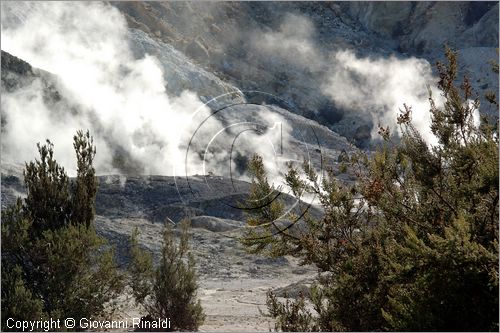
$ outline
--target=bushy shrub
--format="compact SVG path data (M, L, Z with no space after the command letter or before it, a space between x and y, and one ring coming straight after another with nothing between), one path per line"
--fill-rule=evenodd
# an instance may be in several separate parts
M181 224L181 233L178 245L174 239L172 226L166 224L163 236L163 246L158 265L154 267L151 253L139 247L138 240L138 233L137 229L131 237L131 246L130 250L131 256L130 270L131 276L131 285L136 302L144 307L147 314L145 320L169 319L171 324L170 331L196 331L203 322L205 317L199 300L196 299L198 286L194 260L189 248L188 237L189 222L185 219Z
M40 159L27 164L23 174L28 196L24 199L18 199L16 204L2 212L2 329L7 330L6 321L9 317L15 320L38 320L42 318L63 319L72 316L78 323L80 318L100 317L107 315L106 303L112 299L122 290L122 280L115 263L113 250L107 245L105 240L97 235L94 226L94 208L97 183L92 163L96 151L89 133L79 131L74 138L74 146L77 157L77 176L75 180L70 180L63 169L55 160L53 154L53 146L48 140L46 145L38 145Z
M456 87L457 73L456 53L446 50L447 64L438 64L440 79L438 84L446 103L438 108L430 97L431 129L440 144L429 146L411 123L411 107L406 106L397 119L402 131L399 140L394 140L388 129L379 128L384 142L372 157L361 153L350 156L345 169L356 174L357 182L353 185L341 183L330 170L322 180L308 163L304 163L302 173L291 165L285 181L299 199L305 193L317 195L324 209L324 215L320 220L304 215L307 230L299 235L275 229L259 210L249 221L252 225L242 242L252 250L272 254L289 254L301 258L303 263L316 265L321 273L309 299L317 314L309 317L300 306L302 326L326 331L343 330L365 331L374 330L396 330L401 331L430 330L498 330L498 183L498 126L483 119L479 127L474 124L474 114L480 106L467 77ZM280 324L278 329L287 329L286 320L295 328L298 308L277 301L271 297L268 303L270 313ZM254 158L250 170L254 171L252 193L270 193L262 163ZM490 93L487 98L497 106L495 97ZM275 210L273 216L282 214Z

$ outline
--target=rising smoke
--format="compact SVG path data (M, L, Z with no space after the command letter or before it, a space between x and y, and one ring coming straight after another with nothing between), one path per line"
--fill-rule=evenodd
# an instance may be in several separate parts
M415 126L429 144L436 144L437 140L430 130L431 116L430 118L429 90L438 106L442 106L443 99L436 85L438 79L433 75L431 66L427 60L413 57L401 59L394 56L387 57L359 56L352 50L337 50L328 54L313 42L316 34L313 22L305 16L290 14L284 16L283 22L276 31L264 32L260 31L252 37L253 45L263 56L279 57L282 62L301 68L307 69L316 75L316 81L319 82L317 89L330 98L337 108L349 113L354 113L360 118L373 124L371 136L378 139L378 125L390 128L393 133L398 133L400 129L397 125L397 117L406 104L412 107L412 119Z
M316 38L314 26L310 20L303 16L291 13L284 15L282 22L276 30L267 31L262 29L253 32L250 36L250 47L265 58L276 58L291 65L302 67L306 67L312 70L317 70L325 64L322 56L314 42Z
M57 77L56 84L58 90L75 105L77 111L71 112L65 103L47 103L43 96L43 82L38 78L21 89L2 95L2 111L7 119L2 142L2 162L23 162L36 157L35 144L49 138L55 145L55 157L72 174L76 173L71 139L77 129L91 129L97 147L96 168L100 174L125 172L147 174L193 174L211 171L217 174L228 174L229 152L227 145L235 135L234 128L222 130L228 124L242 121L235 112L225 114L224 124L219 117L209 117L211 111L193 92L185 91L176 97L168 96L169 82L165 82L161 66L156 58L147 54L139 60L135 58L128 43L126 21L118 10L106 4L77 2L8 3L2 2L2 49ZM273 160L269 142L277 142L276 131L248 131L239 137L236 148L240 154L258 153L266 157L267 164ZM269 127L278 122L286 123L280 117L261 111L257 123ZM192 142L189 157L185 153L190 138L197 130L197 135ZM216 135L214 142L208 150L205 145ZM223 147L214 143L227 143Z
M387 126L394 132L398 132L397 117L404 104L412 106L412 120L415 127L429 144L436 144L437 140L430 130L431 119L429 99L429 89L437 105L442 105L443 100L435 84L436 80L433 76L431 67L427 60L414 58L398 59L393 56L386 58L357 57L352 51L339 51L332 56L332 66L327 74L326 81L322 87L323 91L340 107L351 112L361 113L366 117L370 117L374 125L371 137L377 137L378 125Z
M209 117L211 111L194 92L185 91L176 97L169 93L170 86L176 82L165 82L162 67L157 58L148 54L139 58L134 55L129 44L127 22L116 8L102 3L26 2L2 2L2 49L29 62L33 66L54 74L57 88L71 103L49 102L44 97L44 84L41 79L36 79L17 91L2 94L2 110L7 120L2 137L2 162L23 162L36 157L35 144L49 138L56 145L56 157L73 175L75 168L71 138L78 129L91 129L97 146L96 167L98 173L187 174L205 173L228 174L229 158L260 153L272 175L278 175L280 167L275 165L275 147L281 138L272 128L279 123L286 140L292 131L283 118L262 108L228 111L215 117ZM315 26L309 18L296 14L286 14L275 30L257 29L251 33L232 31L247 37L251 53L259 54L258 61L269 61L313 73L316 91L331 99L337 108L368 118L375 125L388 126L397 133L396 118L404 102L412 107L415 126L429 143L436 143L430 129L428 88L440 105L441 101L429 63L425 59L409 58L362 57L347 49L328 53L317 44ZM231 153L228 143L233 143L240 130L246 131L237 137L236 151ZM194 139L188 157L186 152L189 139ZM257 124L264 124L264 130L250 130Z

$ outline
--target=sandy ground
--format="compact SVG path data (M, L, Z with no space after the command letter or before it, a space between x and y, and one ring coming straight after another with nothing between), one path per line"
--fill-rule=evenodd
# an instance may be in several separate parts
M266 297L266 292L270 289L288 286L290 283L300 281L302 277L296 276L290 276L286 279L248 279L223 281L215 279L208 281L202 281L198 296L201 301L206 317L204 324L199 329L199 331L206 332L268 332L274 329L274 320L264 315L267 310L265 305ZM113 318L116 320L129 320L129 327L132 327L131 318L138 318L143 315L142 311L135 305L132 297L128 291L118 299L119 309Z
M266 292L270 289L274 289L287 286L292 283L302 280L305 276L287 274L282 277L269 279L264 278L258 279L246 279L223 281L204 281L200 299L205 310L207 317L203 326L201 326L200 331L238 332L261 331L269 331L274 328L274 323L273 319L265 316L262 312L267 312L266 303Z
M315 276L316 272L313 267L299 265L296 259L291 257L281 258L275 260L246 253L237 240L233 238L238 231L233 231L222 233L213 232L202 229L192 229L191 245L197 262L197 269L199 273L199 286L198 296L201 301L206 317L204 324L200 327L200 331L241 332L246 331L254 331L267 332L274 328L273 320L262 313L268 311L265 304L267 291L285 287L297 282L309 280ZM140 242L157 254L162 245L160 241L162 226L140 219L114 220L100 217L98 221L98 229L112 239L117 246L119 251L122 244L136 226L141 231ZM117 301L119 308L115 316L118 319L128 319L134 317L139 317L144 314L134 303L129 291L125 291Z

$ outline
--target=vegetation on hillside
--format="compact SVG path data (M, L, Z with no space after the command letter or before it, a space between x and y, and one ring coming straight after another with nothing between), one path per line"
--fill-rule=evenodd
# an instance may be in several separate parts
M333 169L319 175L308 163L304 163L302 171L291 164L285 181L298 199L307 194L316 195L324 209L324 216L318 220L305 213L302 220L306 227L302 233L281 227L273 220L284 212L278 199L269 204L277 191L269 185L261 158L256 156L249 163L253 175L252 192L248 203L255 205L242 241L250 251L275 256L292 255L301 259L303 264L315 264L319 271L317 282L312 288L307 303L303 297L282 304L271 291L268 297L268 314L276 319L275 330L292 331L358 331L381 330L414 331L475 331L498 330L499 307L498 298L498 185L498 127L484 119L476 128L473 117L479 106L479 100L465 77L457 87L457 72L456 53L446 50L447 64L438 64L440 90L445 99L444 106L438 107L430 95L431 128L440 143L434 146L427 144L412 124L411 106L405 106L398 119L401 130L398 141L386 128L379 128L384 142L371 158L362 153L351 156L342 169L355 172L358 181L350 185L337 180ZM489 94L488 100L496 102L496 96ZM297 216L287 216L292 222Z
M143 319L144 321L169 318L171 326L166 331L197 331L205 318L200 302L196 297L198 286L194 260L189 248L188 237L189 222L184 219L181 223L181 232L179 244L176 244L171 226L166 223L163 235L163 246L161 255L158 265L154 268L152 254L139 247L138 240L139 232L135 231L131 238L131 260L129 269L131 273L131 285L136 302L144 307L147 314Z
M2 331L19 330L11 322L9 327L6 320L20 321L59 320L61 326L51 328L62 330L81 330L86 327L79 327L80 319L110 320L115 309L113 302L122 291L125 283L129 282L137 302L143 306L147 313L140 327L148 328L146 321L170 319L170 330L196 331L205 318L200 303L195 299L198 286L193 257L189 251L187 222L183 222L179 245L177 247L171 227L167 227L163 236L164 243L159 265L154 270L151 255L138 247L137 232L131 238L131 261L128 272L117 269L114 250L105 239L96 233L94 220L95 210L95 200L98 184L92 163L96 152L91 135L80 131L73 137L77 160L77 177L71 180L54 158L53 144L49 141L44 145L38 145L39 159L26 164L24 175L27 195L24 199L18 198L17 203L2 212L1 244L2 276L1 285ZM76 325L72 327L65 327L65 318L73 318Z
M39 159L26 164L24 176L27 192L26 198L17 200L16 204L2 212L1 246L2 252L2 302L2 330L9 330L5 323L9 317L18 320L40 320L40 318L64 319L71 317L78 323L80 318L101 317L106 315L106 303L113 299L122 289L122 276L118 273L113 249L108 246L104 238L97 235L94 226L94 204L97 188L95 173L92 163L96 151L89 133L79 131L74 138L74 147L77 159L77 176L75 180L70 180L65 171L54 159L53 146L49 141L44 145L38 145Z

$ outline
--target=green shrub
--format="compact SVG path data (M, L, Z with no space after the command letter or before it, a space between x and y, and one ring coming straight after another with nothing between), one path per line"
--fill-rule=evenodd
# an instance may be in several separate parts
M136 302L144 307L147 314L144 320L169 319L171 326L168 330L196 331L203 322L205 317L199 300L196 299L198 286L194 260L189 248L188 237L189 222L185 219L181 224L181 234L179 244L176 244L171 226L166 224L163 236L163 246L158 266L153 268L152 254L140 248L137 241L138 233L137 229L131 237L131 261L129 269L131 276L131 285Z
M16 204L2 212L2 329L7 330L6 322L9 317L15 320L38 320L42 317L56 319L74 318L78 323L80 318L101 317L107 314L106 303L113 299L122 289L122 279L117 270L112 249L107 245L105 240L97 235L94 226L94 208L97 185L94 169L92 165L95 149L90 134L79 131L74 138L74 147L76 152L78 169L76 180L70 180L63 169L53 157L53 146L48 140L46 145L38 145L40 159L27 164L24 174L27 196L24 200L18 199Z
M438 108L430 97L431 129L440 144L429 147L411 123L411 107L406 106L398 118L402 135L395 141L388 129L379 129L384 142L372 157L357 153L349 158L346 169L358 176L355 185L342 184L331 171L321 180L311 166L304 162L303 174L291 165L286 178L287 184L299 199L304 193L317 195L325 211L321 220L304 215L307 230L301 233L277 232L266 218L259 224L262 213L256 212L250 220L252 225L242 241L252 250L269 254L289 254L302 259L302 263L316 265L321 272L311 294L310 301L316 312L313 316L300 317L307 322L300 325L327 331L341 330L352 331L389 330L407 331L462 330L498 330L498 183L498 126L483 119L479 127L475 127L473 116L479 107L479 99L474 93L467 77L456 87L457 72L456 53L446 50L447 64L438 64L439 87L445 100L444 106ZM294 328L297 309L281 304L271 298L268 309L280 324L278 329L287 329L287 320ZM252 170L257 170L252 185L252 194L269 190L263 166L254 158ZM488 101L497 98L489 94Z

